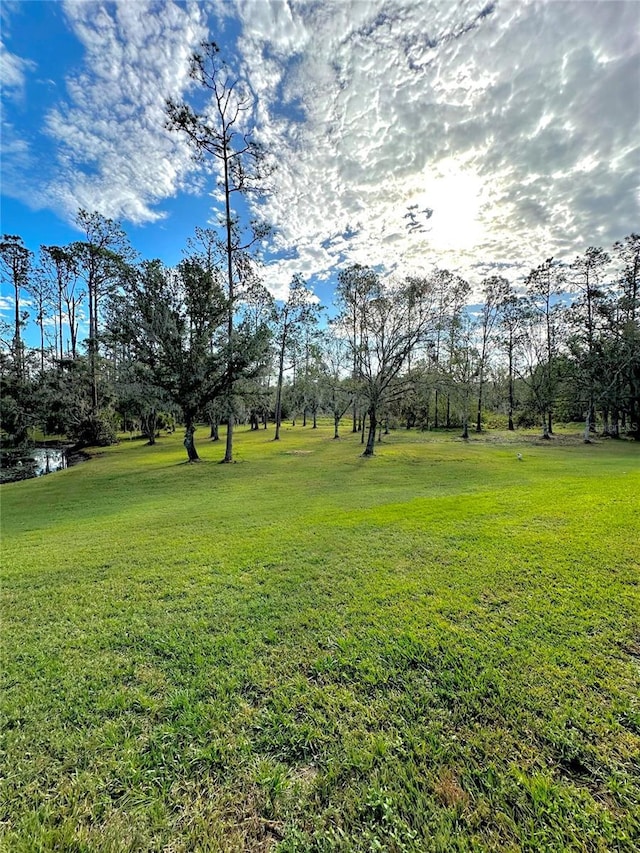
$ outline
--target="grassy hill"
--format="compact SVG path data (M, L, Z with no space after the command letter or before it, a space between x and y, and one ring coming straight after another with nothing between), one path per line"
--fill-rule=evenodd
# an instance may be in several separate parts
M63 473L2 487L2 722L4 743L2 849L9 851L297 851L636 850L640 831L640 451L627 442L601 441L589 446L566 434L548 442L492 433L466 443L451 435L398 432L386 437L374 459L362 459L357 435L332 442L329 426L285 429L281 443L271 442L272 432L237 431L235 465L218 465L223 448L200 439L201 464L186 465L180 436L162 438L154 448L126 441Z

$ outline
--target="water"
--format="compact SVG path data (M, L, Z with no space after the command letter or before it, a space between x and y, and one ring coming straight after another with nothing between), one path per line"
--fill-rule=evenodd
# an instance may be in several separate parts
M0 454L0 483L12 482L44 475L67 468L69 464L66 450L59 448L34 448L28 451L22 450L3 450Z

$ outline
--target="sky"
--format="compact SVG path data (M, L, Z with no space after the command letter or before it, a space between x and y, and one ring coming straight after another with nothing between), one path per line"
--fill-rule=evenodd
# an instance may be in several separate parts
M176 264L195 228L217 222L218 210L213 176L195 161L185 139L165 128L165 101L192 98L187 60L203 40L215 40L225 60L246 80L254 97L252 132L278 162L270 193L252 213L266 216L274 230L265 251L264 282L275 295L282 297L293 274L299 273L329 302L337 271L353 263L369 264L392 274L427 274L435 265L463 274L477 290L483 277L500 272L515 282L550 255L569 261L592 245L606 247L640 227L640 1L552 0L214 0L194 3L171 0L3 0L1 8L2 144L2 232L21 235L30 248L80 239L73 222L79 207L119 220L141 256ZM10 307L6 292L0 307Z

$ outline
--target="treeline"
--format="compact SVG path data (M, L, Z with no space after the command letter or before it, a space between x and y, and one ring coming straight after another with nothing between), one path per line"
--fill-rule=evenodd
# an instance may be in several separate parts
M4 235L0 248L3 278L13 297L12 321L3 327L0 367L2 381L1 428L7 441L20 445L36 431L64 435L78 444L103 444L115 441L118 430L141 431L152 444L160 430L182 422L188 459L198 459L194 436L196 422L208 422L211 440L217 440L220 424L226 424L225 461L233 461L232 427L239 421L264 430L271 423L277 441L284 417L315 427L319 415L332 417L337 438L344 419L352 431L361 431L365 455L373 454L376 439L388 427L459 428L465 437L493 422L512 429L537 424L545 438L552 434L555 421L583 421L586 442L596 429L607 435L639 438L640 378L640 236L633 233L607 251L592 247L567 265L548 259L532 270L517 289L500 275L481 281L482 303L470 306L471 283L445 269L390 282L368 267L352 266L339 273L332 311L322 308L300 276L293 277L286 302L275 302L261 281L260 268L250 251L236 247L232 255L215 230L197 229L177 267L137 259L119 223L81 210L76 221L84 238L65 246L42 246L36 258L17 236ZM25 345L26 323L36 323L40 345Z

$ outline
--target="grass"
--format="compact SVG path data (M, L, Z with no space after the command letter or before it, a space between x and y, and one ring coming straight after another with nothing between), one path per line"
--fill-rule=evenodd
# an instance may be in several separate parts
M162 439L155 448L129 441L96 453L91 461L46 478L3 486L2 720L4 743L1 850L20 851L633 851L640 837L640 455L636 445L605 440L588 446L567 434L549 442L501 433L465 443L445 434L392 433L372 460L361 459L357 435L333 442L328 425L317 430L289 428L277 444L268 433L237 432L235 465L218 465L222 447L200 440L201 464L185 465L180 435Z

